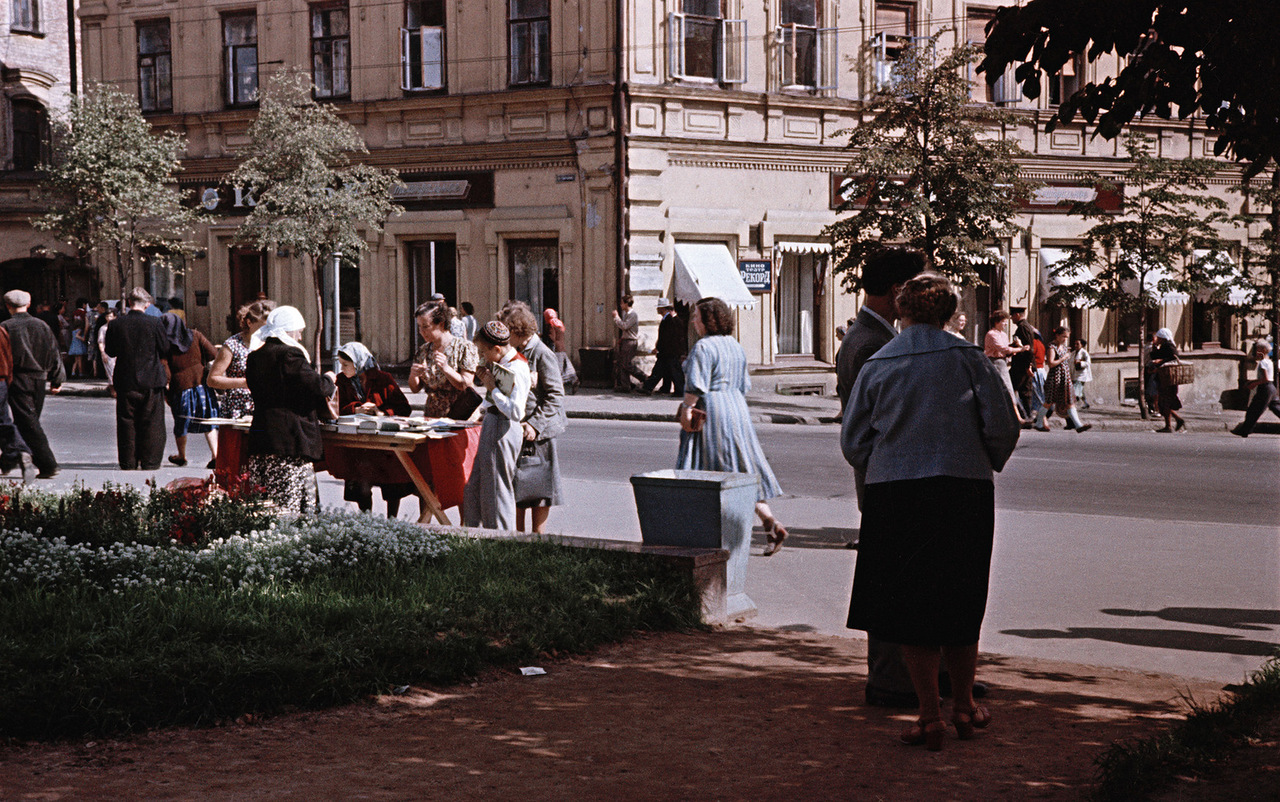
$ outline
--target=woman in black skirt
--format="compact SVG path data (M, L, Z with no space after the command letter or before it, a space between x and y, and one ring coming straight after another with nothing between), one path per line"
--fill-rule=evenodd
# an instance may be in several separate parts
M867 361L852 391L841 437L844 456L866 476L859 546L848 624L882 641L900 644L920 704L918 721L901 735L903 742L940 750L947 728L940 709L938 679L940 661L945 657L951 678L953 699L952 723L961 739L990 724L990 713L973 699L979 632L985 609L994 526L993 471L1001 470L1017 443L1019 422L1001 376L979 348L942 330L958 306L955 290L945 277L927 272L907 281L896 299L903 331Z

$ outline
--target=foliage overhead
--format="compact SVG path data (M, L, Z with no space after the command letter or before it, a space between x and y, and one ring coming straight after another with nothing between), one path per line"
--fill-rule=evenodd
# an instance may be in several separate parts
M136 98L107 85L91 85L83 95L73 96L67 114L53 123L53 163L45 166L42 186L49 211L32 222L37 229L51 232L72 246L82 261L106 256L112 261L121 289L130 285L135 261L145 253L175 254L184 252L194 214L181 204L175 180L186 145L183 136L173 131L155 132L141 113Z
M1000 9L989 27L985 58L978 68L994 81L1010 64L1018 64L1015 75L1028 98L1039 97L1043 75L1055 75L1076 54L1084 54L1090 62L1112 52L1126 61L1118 76L1087 84L1062 102L1046 128L1071 122L1078 114L1106 138L1113 138L1135 117L1150 114L1165 118L1202 115L1209 130L1216 133L1215 155L1227 155L1249 163L1248 176L1263 172L1280 151L1280 53L1272 37L1280 25L1280 3L1266 0L1031 0Z
M940 34L905 49L893 67L892 77L871 101L872 116L849 131L847 192L839 211L849 213L824 230L834 243L834 270L842 275L845 289L856 291L865 260L886 243L905 244L923 251L936 269L963 283L979 283L976 265L998 265L999 259L987 249L993 239L1012 228L1018 198L1030 189L1018 176L1017 158L1025 153L1016 142L1001 138L1001 126L1008 116L1000 109L971 101L972 82L965 77L980 53L976 46L961 46L939 57L935 47Z
M366 247L364 232L381 233L383 220L402 209L391 200L391 188L397 183L396 172L350 161L350 154L368 154L368 149L357 130L328 107L313 100L311 82L307 74L291 70L273 76L263 94L257 119L249 129L250 145L240 154L242 162L229 179L232 184L245 187L256 204L237 233L240 240L259 248L285 248L318 261L335 250L354 257Z

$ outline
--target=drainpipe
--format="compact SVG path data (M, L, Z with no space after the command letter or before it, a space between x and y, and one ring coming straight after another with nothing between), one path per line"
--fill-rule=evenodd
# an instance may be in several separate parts
M629 172L626 162L626 142L625 138L627 105L624 64L625 53L624 38L625 27L624 22L626 0L617 0L615 8L615 43L614 47L615 69L614 101L615 123L615 153L614 162L616 206L616 216L615 225L617 242L616 265L616 300L626 293L627 233L625 229L626 213L626 178Z
M78 69L75 0L66 0L68 32L69 60L69 71L70 93L74 96L78 94Z

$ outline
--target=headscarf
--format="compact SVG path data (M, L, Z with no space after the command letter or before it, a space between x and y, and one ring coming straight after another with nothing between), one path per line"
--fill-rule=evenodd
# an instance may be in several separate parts
M289 332L305 330L306 322L300 311L295 307L286 305L278 307L271 311L267 318L266 323L253 334L250 340L250 351L257 350L268 339L274 337L289 345L298 349L310 360L308 353L305 347L291 336Z
M544 309L544 321L548 328L563 332L565 329L563 322L559 319L556 310L551 308Z
M350 382L353 388L357 401L365 401L365 388L361 376L365 371L378 368L378 364L370 351L360 342L353 341L343 345L338 349L337 354L345 358L353 364L356 370L356 376L351 378Z
M185 354L191 346L194 338L192 331L188 328L182 319L170 312L161 315L161 320L167 338L173 351L180 354Z
M1160 340L1163 340L1172 344L1174 340L1172 331L1167 328L1159 328L1155 334L1156 338Z

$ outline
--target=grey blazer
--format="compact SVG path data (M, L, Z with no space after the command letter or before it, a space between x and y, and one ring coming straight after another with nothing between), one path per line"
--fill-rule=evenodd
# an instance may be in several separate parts
M522 352L536 376L532 391L532 402L528 406L523 422L528 423L537 431L539 440L551 439L564 432L567 426L567 418L563 403L564 394L562 377L557 356L541 339L535 336L531 338Z
M866 361L896 336L897 332L890 328L863 308L841 342L836 358L837 394L841 402L841 410L843 414L856 379Z

